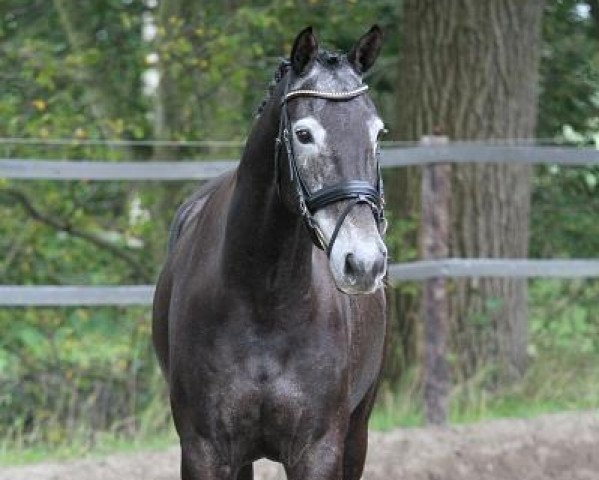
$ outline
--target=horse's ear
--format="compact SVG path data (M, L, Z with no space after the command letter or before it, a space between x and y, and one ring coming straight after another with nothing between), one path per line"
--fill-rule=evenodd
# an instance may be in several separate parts
M294 71L297 75L301 75L310 69L315 59L318 51L318 44L316 38L313 33L311 25L299 33L294 42L290 57L291 64Z
M347 56L349 61L358 73L362 74L369 70L375 62L380 52L383 40L383 33L381 28L375 23L368 32L359 39Z

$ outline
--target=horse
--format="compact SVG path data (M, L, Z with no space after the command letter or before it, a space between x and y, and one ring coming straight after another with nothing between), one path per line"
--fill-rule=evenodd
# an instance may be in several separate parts
M347 54L320 49L311 27L302 30L295 39L289 59L281 63L249 135L238 168L206 184L178 210L171 230L170 251L157 283L153 307L152 336L158 360L167 381L174 423L181 443L181 479L253 480L253 462L263 457L283 464L289 480L358 480L363 472L367 446L367 427L381 371L387 333L385 284L387 252L384 242L383 189L378 157L378 137L384 128L362 78L375 62L382 44L382 30L375 24Z

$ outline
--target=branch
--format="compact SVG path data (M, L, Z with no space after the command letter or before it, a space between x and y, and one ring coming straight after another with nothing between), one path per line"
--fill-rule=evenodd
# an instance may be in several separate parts
M58 231L64 232L74 237L80 238L102 249L107 251L127 264L144 282L153 283L153 277L146 267L131 255L113 244L91 233L78 229L72 225L59 219L44 213L37 209L23 192L13 188L2 188L0 192L16 199L32 218Z
M27 229L23 228L18 234L15 240L9 249L2 266L0 269L0 278L4 276L9 269L13 261L16 259L23 249L24 244L26 239Z

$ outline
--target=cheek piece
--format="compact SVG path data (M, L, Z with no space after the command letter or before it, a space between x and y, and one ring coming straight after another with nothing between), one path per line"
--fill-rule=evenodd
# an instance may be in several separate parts
M380 153L377 146L376 155L377 181L374 186L364 180L351 180L324 187L312 193L302 178L293 150L291 138L291 124L288 111L288 101L303 97L314 97L334 101L348 101L363 94L368 90L368 86L364 85L352 91L338 92L329 92L314 90L289 90L290 84L290 77L288 73L281 105L281 110L278 135L276 139L275 158L275 176L279 192L281 192L280 163L285 153L288 164L289 179L294 196L294 200L302 217L314 244L325 252L330 257L334 244L345 219L355 205L362 203L369 205L372 211L380 233L384 234L386 223L384 216L384 198L383 185L380 168ZM328 242L314 218L315 212L327 206L342 201L347 201L337 220L334 230Z

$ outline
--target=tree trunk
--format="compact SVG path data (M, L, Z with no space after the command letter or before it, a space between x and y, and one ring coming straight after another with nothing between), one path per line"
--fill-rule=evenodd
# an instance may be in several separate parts
M540 33L543 0L405 0L400 68L398 133L401 139L417 139L424 134L445 133L453 140L532 138L535 130ZM452 225L450 255L458 257L527 257L528 223L530 187L530 168L526 166L482 165L457 165L453 167L451 219ZM520 377L526 366L527 326L527 286L525 281L510 279L454 280L450 304L452 348L457 362L455 373L469 378L482 367L496 368L500 378ZM414 197L405 200L413 205Z

